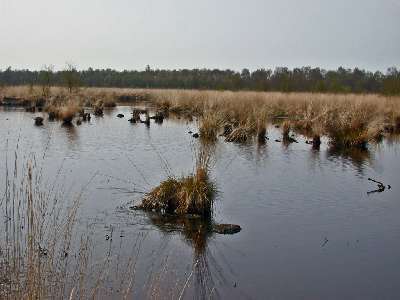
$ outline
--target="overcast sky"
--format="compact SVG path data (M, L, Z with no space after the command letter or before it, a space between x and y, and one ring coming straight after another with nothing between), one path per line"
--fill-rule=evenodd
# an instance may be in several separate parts
M155 68L228 68L239 70L245 67L252 69L263 67L272 68L279 66L318 66L330 69L340 66L352 67L357 66L371 70L384 70L391 66L400 66L400 0L139 0L0 0L0 70L7 67L39 69L45 64L52 64L61 69L67 62L72 62L80 69L91 66L95 68L142 69L148 64Z

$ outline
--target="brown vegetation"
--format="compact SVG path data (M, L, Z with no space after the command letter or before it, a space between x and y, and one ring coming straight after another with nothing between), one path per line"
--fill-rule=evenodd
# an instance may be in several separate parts
M384 132L393 133L400 129L400 98L375 95L368 95L292 93L230 92L202 91L172 91L154 90L149 92L151 100L164 106L176 113L180 113L184 116L191 115L200 117L200 131L204 132L206 137L213 136L215 131L223 131L227 141L234 141L243 142L256 135L262 136L267 122L276 119L285 119L282 125L283 137L288 137L290 130L298 131L314 137L315 144L319 144L321 135L328 136L332 145L338 147L354 147L365 148L368 143L379 141ZM217 115L219 122L215 121Z
M170 176L168 179L162 182L145 196L141 204L138 208L140 209L176 215L182 215L193 214L207 217L212 214L213 200L215 188L209 177L209 161L210 157L208 151L200 151L197 157L196 168L193 174L178 178Z
M81 111L81 107L77 101L71 100L67 100L69 101L56 102L58 101L50 102L45 108L45 109L49 114L49 119L57 119L62 120L64 124L71 124L73 120L77 113Z
M5 192L1 199L0 204L5 221L0 223L0 299L97 299L102 292L104 281L119 287L118 295L128 299L133 287L133 277L140 245L144 237L138 237L132 251L133 255L125 261L118 261L120 256L114 256L110 242L110 249L103 262L99 263L93 255L92 250L95 245L90 233L81 228L78 223L79 209L82 202L83 189L76 194L68 193L64 188L65 182L56 180L50 187L45 181L42 173L43 167L37 164L40 160L33 157L26 162L21 162L16 150L14 163L6 162L5 183ZM107 275L116 265L124 265L119 274Z
M340 147L364 147L369 143L377 141L383 134L400 133L400 97L388 97L377 95L330 94L310 93L244 92L230 92L186 90L153 90L131 89L93 88L79 88L70 95L65 88L52 87L48 101L64 100L73 98L79 106L89 106L102 108L112 106L118 101L141 101L145 100L154 105L165 115L169 113L188 118L194 117L199 119L199 131L201 136L206 139L213 140L220 134L224 135L227 141L243 142L257 136L260 141L265 137L268 122L284 119L283 136L287 135L288 131L297 131L311 137L325 136L329 137L331 144ZM4 87L0 92L0 98L5 96L34 101L40 98L42 94L41 89L37 87ZM318 132L314 133L315 126L319 127Z

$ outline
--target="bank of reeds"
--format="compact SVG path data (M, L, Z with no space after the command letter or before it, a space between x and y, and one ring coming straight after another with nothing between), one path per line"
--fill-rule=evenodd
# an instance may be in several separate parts
M8 87L3 87L0 90L0 103L4 97L9 98L13 98L22 102L33 105L40 99L49 102L64 102L74 98L81 106L91 107L96 105L100 105L103 107L115 107L117 102L128 102L143 101L147 99L148 95L144 90L121 89L105 88L87 88L81 87L70 92L66 89L62 87L51 87L48 92L44 95L40 86L12 86Z
M228 141L246 141L251 137L256 136L263 137L265 122L275 122L279 120L286 120L292 131L296 131L313 136L313 129L317 124L320 128L318 135L328 136L332 145L339 147L359 147L378 140L380 134L391 134L400 133L400 97L388 97L370 94L366 95L306 93L253 92L247 91L236 92L224 91L167 90L122 89L114 88L81 88L72 95L81 106L94 106L100 103L102 107L112 106L119 101L130 101L145 100L149 103L154 104L161 111L190 119L194 117L199 119L200 135L207 139L214 139L219 134L223 134ZM0 98L6 96L14 96L23 99L33 99L40 96L40 87L2 87ZM50 94L52 99L67 99L68 94L65 88L53 87Z
M5 213L6 221L1 227L3 233L0 241L1 247L0 265L2 275L0 285L0 299L44 299L68 297L74 286L76 290L83 288L74 279L71 273L74 268L84 269L85 264L84 259L89 252L84 252L87 239L82 239L81 254L74 257L73 244L76 218L81 199L77 195L67 207L62 204L61 194L44 188L40 171L33 158L20 168L20 163L16 159L13 170L7 165L5 184L5 194L1 201L1 205Z
M400 98L374 95L328 94L293 93L231 92L203 91L168 91L156 90L150 92L150 98L156 103L160 103L176 112L183 112L183 116L191 114L200 118L200 129L206 137L217 130L223 130L227 141L235 141L244 142L257 131L263 133L264 120L270 122L284 120L281 125L283 138L292 130L314 137L317 142L323 135L328 136L332 145L336 147L355 147L364 148L369 143L379 141L382 135L399 132L400 126ZM215 121L215 115L219 115L218 122ZM258 124L259 130L255 130L255 124ZM313 132L317 126L319 132Z
M58 183L55 179L51 185L44 182L43 168L39 166L34 156L30 156L26 162L21 162L16 150L15 155L15 161L11 163L6 160L5 169L1 170L1 184L4 184L0 198L0 205L5 221L0 223L0 299L92 299L101 298L100 289L104 288L104 279L120 287L120 293L128 298L132 291L134 269L137 257L133 255L127 264L123 276L119 274L108 279L108 273L113 267L114 259L110 240L110 250L100 262L95 262L92 256L94 246L91 234L83 228L78 226L79 209L81 205L85 187L74 196L64 189L64 183ZM135 245L133 251L138 253Z

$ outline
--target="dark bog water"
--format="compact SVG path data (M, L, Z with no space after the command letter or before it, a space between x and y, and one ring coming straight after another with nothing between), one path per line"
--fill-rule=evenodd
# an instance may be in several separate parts
M91 231L94 247L92 255L100 261L108 252L118 263L105 278L101 292L104 298L120 297L121 286L114 283L113 279L122 277L130 258L137 257L132 295L142 297L179 298L184 285L183 298L306 299L396 299L400 293L400 202L397 191L400 180L400 146L395 142L386 141L367 152L339 153L331 151L324 143L319 151L312 150L302 137L298 137L299 142L287 146L273 141L280 136L278 129L269 128L270 139L265 145L251 144L247 145L231 144L220 141L214 147L212 173L219 191L215 206L215 222L239 224L243 228L239 234L228 236L211 234L196 220L164 220L157 216L127 209L134 203L138 203L142 195L167 177L168 172L177 175L189 174L193 169L193 149L199 145L187 132L196 129L195 124L179 120L167 120L161 125L130 124L127 120L130 112L130 107L119 107L104 116L75 127L62 127L59 122L47 123L41 127L34 127L33 114L17 111L0 111L0 177L4 182L6 155L12 162L16 148L21 161L33 153L43 166L44 180L61 182L67 196L82 189L88 182L79 215L79 226ZM377 187L368 180L369 176L392 185L392 189L379 193L366 194ZM125 113L125 119L116 118L117 113Z

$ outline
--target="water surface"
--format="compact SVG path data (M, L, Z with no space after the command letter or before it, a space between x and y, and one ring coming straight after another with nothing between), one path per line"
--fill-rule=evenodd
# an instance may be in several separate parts
M94 256L101 258L112 248L113 255L120 257L121 262L137 256L133 296L169 298L179 296L180 287L188 282L183 298L286 299L396 299L400 293L400 204L397 191L400 173L400 148L396 141L386 141L363 152L340 153L330 150L325 140L320 150L312 150L303 137L298 136L299 143L285 145L274 141L281 133L273 127L269 128L269 141L264 145L217 142L213 150L212 176L218 187L214 218L216 222L240 224L242 232L232 236L215 235L198 229L196 220L167 222L154 215L129 210L130 205L139 203L142 196L170 174L187 175L193 170L194 149L199 146L199 141L192 138L188 131L196 131L196 124L176 119L165 120L163 125L152 123L149 128L142 124L131 124L127 121L131 107L120 106L99 118L92 118L91 122L72 127L61 126L60 122L47 122L41 127L34 127L33 114L18 110L0 111L0 178L5 179L5 161L12 162L16 151L20 161L34 155L43 167L45 182L60 181L67 195L72 195L88 183L79 215L79 223L82 228L91 228L94 242ZM371 177L392 185L392 189L381 193L366 194L377 187L367 180ZM112 280L106 280L102 292L105 297L117 297L120 289ZM110 278L122 276L124 264L112 268ZM124 119L115 118L118 113L126 114Z

